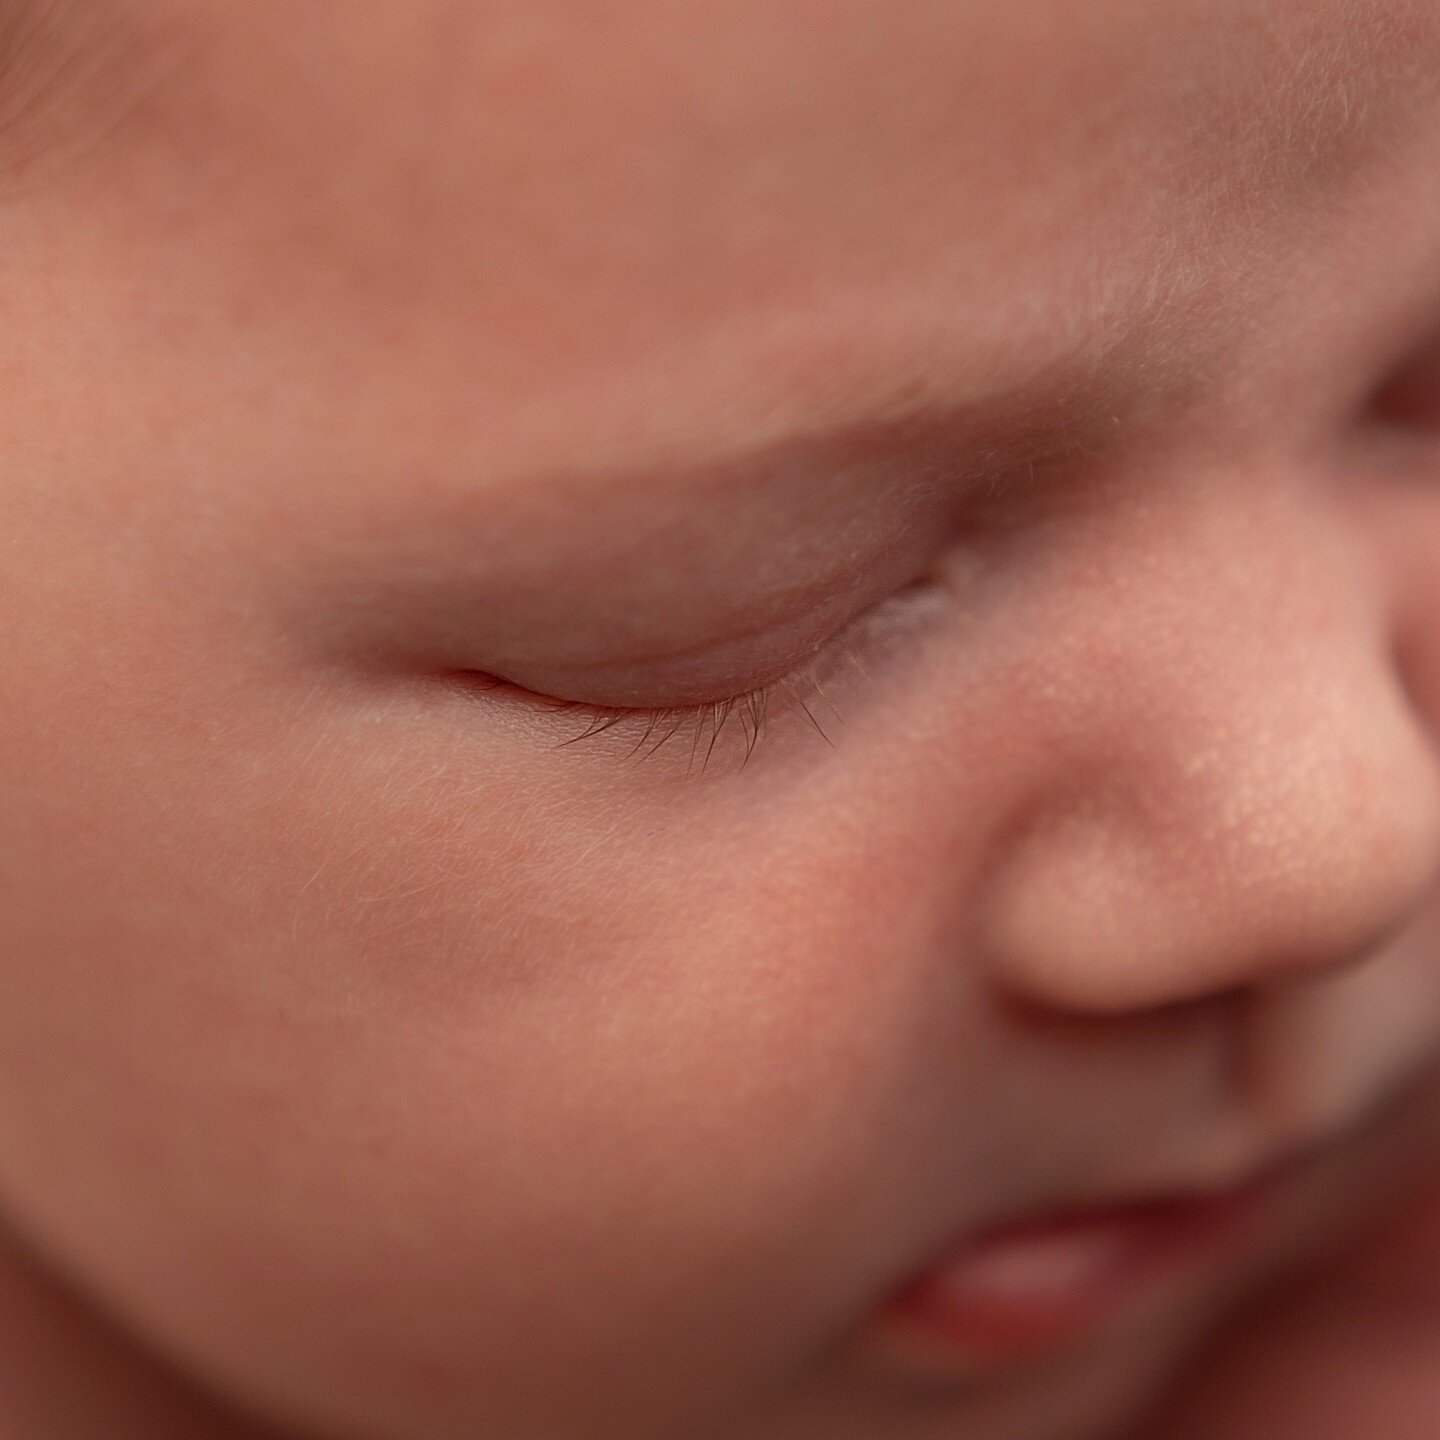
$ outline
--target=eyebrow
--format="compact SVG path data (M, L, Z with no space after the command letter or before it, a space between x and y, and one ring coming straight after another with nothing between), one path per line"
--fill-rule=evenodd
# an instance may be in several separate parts
M991 367L938 356L932 346L867 365L839 386L829 383L824 345L804 345L779 388L786 400L778 409L749 410L744 395L679 416L675 428L642 438L624 421L604 439L585 423L572 427L584 440L568 453L551 451L550 409L544 406L525 424L519 452L487 469L495 489L461 464L419 504L410 487L382 486L358 506L353 487L343 492L366 551L382 551L388 565L441 581L447 555L455 556L455 573L469 573L478 514L518 553L558 553L586 533L586 518L605 515L633 542L636 555L657 553L670 540L704 532L722 511L772 534L775 515L810 517L831 566L849 528L877 506L895 516L945 515L955 524L991 505L1024 505L1113 457L1118 447L1216 382L1218 356L1176 345L1167 324L1153 316L1125 317L1079 339L1018 357L997 351ZM583 412L614 418L604 393L587 395ZM555 404L569 417L577 413L563 391ZM488 552L486 564L504 566L504 558Z
M27 190L102 147L178 62L182 51L173 44L160 43L116 0L0 0L0 193L10 195Z
M743 440L727 437L692 447L682 442L676 453L628 460L613 466L583 463L571 471L561 467L537 477L583 493L611 485L648 494L657 486L697 495L752 483L757 487L835 475L845 470L902 470L914 483L932 479L960 498L980 492L991 495L1032 481L1050 465L1106 456L1133 419L1183 402L1209 381L1207 357L1156 354L1147 347L1097 343L1006 378L961 381L940 371L908 383L903 373L880 376L811 410L804 402L771 429Z
M1079 382L1058 399L1054 379L972 396L960 404L929 394L908 405L847 406L834 416L781 426L766 438L639 460L506 470L501 513L509 549L562 554L585 526L557 527L556 515L608 516L638 555L659 553L671 539L708 532L709 517L724 511L764 530L782 512L795 521L785 531L792 541L809 534L819 545L809 567L833 572L838 552L866 551L867 516L877 505L897 523L888 540L925 516L958 518L990 503L1007 505L1041 493L1073 468L1112 454L1136 400L1118 392L1097 372L1092 387ZM382 539L387 555L412 546L415 570L437 579L444 573L435 536L473 536L477 498L472 488L460 484L417 522L412 497L393 496L394 514L368 511L366 532ZM457 549L467 571L470 546Z
M704 491L736 480L827 475L842 469L903 465L914 481L936 480L960 495L980 489L992 494L1060 460L1101 454L1113 440L1120 417L1114 413L1123 400L1104 387L1059 398L1049 385L998 391L955 404L930 397L890 413L882 403L851 417L796 429L760 443L677 465L642 471L633 478L644 487L662 481L678 488Z

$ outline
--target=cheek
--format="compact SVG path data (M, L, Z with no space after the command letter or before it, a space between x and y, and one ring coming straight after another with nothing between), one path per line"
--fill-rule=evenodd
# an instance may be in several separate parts
M890 960L916 942L881 930L876 894L898 882L853 824L823 825L794 797L749 822L696 788L669 802L550 782L411 710L295 701L253 688L208 701L115 691L51 752L84 769L52 774L44 806L30 800L35 873L15 948L28 957L0 1003L0 1181L18 1217L125 1314L231 1392L277 1414L359 1425L387 1412L401 1435L511 1413L563 1427L576 1403L661 1431L785 1374L826 1325L845 1319L908 1239L884 1235L892 1202L872 1177L915 1173L887 1132L921 1011Z

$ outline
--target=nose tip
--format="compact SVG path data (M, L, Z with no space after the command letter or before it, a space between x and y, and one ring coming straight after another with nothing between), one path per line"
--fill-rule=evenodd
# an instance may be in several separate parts
M1296 733L1246 736L1231 728L1223 742L1160 762L1122 753L1089 765L1087 774L1058 788L1064 799L1039 803L994 871L982 944L1000 984L1032 1004L1095 1015L1118 1015L1301 978L1362 962L1404 925L1434 885L1440 866L1440 786L1429 747L1399 706L1371 707L1360 722L1334 712Z

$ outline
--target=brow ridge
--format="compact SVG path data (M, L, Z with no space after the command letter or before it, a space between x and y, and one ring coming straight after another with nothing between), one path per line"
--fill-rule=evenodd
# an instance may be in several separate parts
M162 43L117 0L0 0L0 196L11 197L52 181L103 150L143 102L181 62L183 50L174 43Z

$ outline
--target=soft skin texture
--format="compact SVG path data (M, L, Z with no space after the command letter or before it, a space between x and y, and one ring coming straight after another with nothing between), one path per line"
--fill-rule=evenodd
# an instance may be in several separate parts
M4 108L0 787L1 1434L407 1440L1093 1440L1135 1420L1253 1293L1393 1192L1436 1130L1440 811L1440 11L1422 0L838 0L524 0L76 0L7 5L28 48L0 77L23 100ZM1323 1154L1265 1251L1066 1353L994 1373L923 1373L868 1324L876 1302L959 1236L1025 1212L1230 1181L1309 1145ZM1312 1360L1343 1390L1335 1345L1279 1323L1196 1381L1220 1433L1281 1436ZM724 723L666 712L777 682L758 747L747 708ZM1440 1296L1418 1221L1408 1316L1423 1336Z

